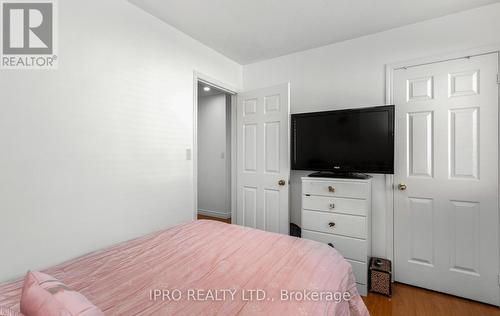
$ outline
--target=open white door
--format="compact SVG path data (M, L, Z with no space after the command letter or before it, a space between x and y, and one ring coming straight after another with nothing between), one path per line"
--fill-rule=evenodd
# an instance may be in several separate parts
M289 234L289 208L290 142L289 119L290 109L289 102L290 88L288 83L281 85L238 94L237 115L237 201L236 224L261 229L267 231L285 234Z
M498 87L497 83L498 57L497 53L395 70L394 87L396 114L396 131L397 157L395 181L397 185L394 199L395 265L395 277L397 281L496 305L500 304L498 277L499 272L498 161Z

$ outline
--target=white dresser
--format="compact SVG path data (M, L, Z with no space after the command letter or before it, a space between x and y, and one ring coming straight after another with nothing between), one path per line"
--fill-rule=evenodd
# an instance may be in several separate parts
M302 238L310 239L328 244L338 250L352 266L360 294L365 296L367 292L369 259L371 255L371 198L372 192L371 179L364 180L352 179L320 178L303 177L302 182Z

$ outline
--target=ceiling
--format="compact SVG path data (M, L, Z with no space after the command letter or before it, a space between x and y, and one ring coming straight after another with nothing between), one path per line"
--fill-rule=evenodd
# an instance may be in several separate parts
M198 96L200 97L216 95L221 94L227 93L222 90L221 90L216 87L202 82L198 82ZM210 89L209 91L205 91L204 89L205 87L209 87Z
M496 2L500 0L128 0L141 8L208 46L241 64L246 64L366 35Z

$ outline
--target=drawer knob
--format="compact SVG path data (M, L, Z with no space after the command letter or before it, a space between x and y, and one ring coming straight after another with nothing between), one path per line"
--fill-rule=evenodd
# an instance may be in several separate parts
M334 193L336 190L336 188L332 186L329 186L328 189L329 192Z
M328 243L328 247L329 246L333 248L335 248L333 244L332 243Z
M330 205L329 203L329 207L330 209L334 209L335 208L335 204L333 203L331 203Z
M330 222L329 225L329 227L335 227L336 224L334 222Z

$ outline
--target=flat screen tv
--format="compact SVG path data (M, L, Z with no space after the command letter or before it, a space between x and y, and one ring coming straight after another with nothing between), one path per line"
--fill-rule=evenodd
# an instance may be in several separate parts
M291 118L292 136L291 153L293 170L305 170L326 172L333 172L337 174L371 173L394 174L394 105L312 113L294 114Z

